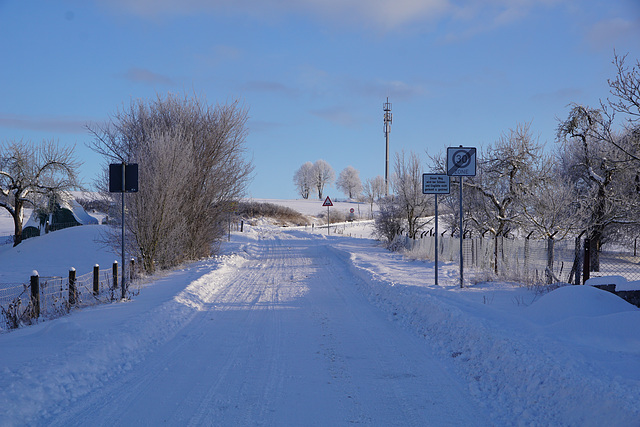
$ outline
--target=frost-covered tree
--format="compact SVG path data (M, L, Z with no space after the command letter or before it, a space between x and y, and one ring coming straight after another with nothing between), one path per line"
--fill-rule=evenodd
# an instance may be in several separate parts
M633 153L630 155L639 161L640 145L640 60L636 60L635 64L629 67L626 63L626 59L627 55L619 56L616 54L613 61L617 71L615 79L608 80L611 93L615 98L609 101L609 106L614 112L621 113L625 119L624 129L628 137L632 139Z
M322 199L325 186L327 185L331 185L335 178L335 172L333 169L325 160L319 159L314 164L314 184L317 190L319 199Z
M308 199L312 188L314 188L315 184L314 175L314 165L310 162L305 162L294 174L293 181L295 185L299 195L304 199Z
M429 222L424 218L432 213L432 205L428 198L422 193L422 168L419 156L412 151L407 157L404 152L396 153L395 159L394 174L392 181L392 185L394 193L394 199L403 215L406 222L408 235L411 238L415 238L418 233Z
M315 186L314 167L313 163L308 161L303 164L294 174L294 182L296 186L301 197L308 199L310 195L312 190Z
M362 185L361 181L359 177L359 171L351 166L347 166L346 168L341 171L336 182L336 187L351 199L358 197L362 191Z
M210 256L215 250L215 244L224 236L226 220L244 192L253 167L245 158L245 146L247 113L237 102L213 106L195 97L169 95L149 101L141 100L132 101L129 107L117 112L107 124L88 128L94 137L93 148L111 162L139 163L139 191L126 197L126 218L129 249L139 258L146 272L152 272L157 268L170 268L185 261Z
M373 203L380 199L384 195L385 189L385 182L382 176L379 175L374 178L366 179L364 184L362 193L363 197L370 205L370 210L372 214L373 208Z
M519 226L521 212L518 208L518 199L522 193L525 186L536 180L535 173L535 165L538 158L542 155L543 147L533 136L530 129L530 124L521 124L505 133L493 144L488 146L481 155L478 164L478 171L476 176L464 181L464 185L480 193L483 200L477 204L473 219L482 233L489 231L495 236L505 236L511 231Z
M392 196L387 196L378 200L380 210L378 215L376 216L374 224L374 233L378 239L385 240L388 246L390 247L396 237L401 233L403 218L404 215L396 199Z
M619 227L637 224L640 213L638 209L637 162L623 150L616 148L625 144L625 138L608 133L610 123L601 110L579 105L573 105L568 118L560 122L558 129L558 139L562 145L562 170L575 187L577 194L577 199L583 207L586 215L583 227L590 242L592 271L599 271L599 253L603 244L614 234ZM608 143L610 138L617 138L614 145Z
M77 168L79 164L75 157L73 147L62 147L50 140L37 144L27 141L13 141L0 144L0 207L6 209L13 218L14 226L14 246L21 244L25 204L36 206L36 198L61 192L67 190L78 188Z

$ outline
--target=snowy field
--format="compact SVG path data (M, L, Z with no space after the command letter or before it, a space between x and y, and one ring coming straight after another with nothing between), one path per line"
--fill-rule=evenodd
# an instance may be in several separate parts
M281 199L246 199L249 201L270 203L285 206L293 209L304 215L313 216L327 215L327 207L323 207L324 200L312 199L283 200ZM374 204L371 208L370 204L347 201L339 201L330 197L334 206L329 208L330 214L337 211L343 214L348 214L350 209L354 209L354 213L358 219L369 219L372 213L377 212L377 206Z
M278 229L268 225L248 226L223 245L223 254L150 279L133 301L77 310L65 317L0 334L0 425L350 425L517 425L640 426L640 310L611 294L588 286L561 288L543 296L512 283L480 283L465 289L458 288L457 269L452 265L441 266L438 288L433 283L433 263L407 260L382 248L370 236L370 224L339 225L328 237L325 229ZM0 282L41 269L57 276L81 264L110 263L118 257L95 242L102 226L87 226L58 231L14 247L0 246ZM289 205L309 215L327 208L304 212L298 200Z

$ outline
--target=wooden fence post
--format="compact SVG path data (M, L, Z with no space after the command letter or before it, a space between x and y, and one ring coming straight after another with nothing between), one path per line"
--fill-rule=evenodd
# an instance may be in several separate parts
M584 243L584 247L583 270L583 278L582 282L584 285L588 279L589 281L590 275L590 264L591 258L590 249L591 242L590 244L590 239L586 238Z
M112 269L113 283L113 289L116 290L118 289L118 262L116 261L114 261Z
M135 258L132 257L131 260L130 268L129 272L130 280L133 280L135 276Z
M75 305L77 301L76 278L76 272L75 268L71 267L69 271L69 297L68 299L69 305Z
M94 296L100 295L99 294L99 265L95 263L93 270L93 292Z
M30 280L31 296L31 300L33 308L33 317L37 319L40 315L40 304L39 281L39 274L35 269L32 273Z

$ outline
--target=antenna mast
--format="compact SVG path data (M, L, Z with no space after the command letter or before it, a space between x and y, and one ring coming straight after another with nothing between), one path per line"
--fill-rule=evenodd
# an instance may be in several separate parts
M384 131L386 142L386 148L385 171L385 196L389 196L389 135L392 121L391 104L387 96L387 101L383 104L384 116Z

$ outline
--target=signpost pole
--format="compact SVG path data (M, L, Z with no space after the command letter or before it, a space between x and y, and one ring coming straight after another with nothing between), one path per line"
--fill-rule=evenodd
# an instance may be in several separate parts
M109 192L114 193L121 192L121 217L121 235L122 239L121 246L121 269L122 273L121 290L121 298L125 299L127 287L126 281L125 242L125 192L138 192L138 164L135 163L127 165L125 161L121 163L109 164ZM114 273L114 286L117 282L117 274Z
M463 225L463 176L460 176L460 196L459 194L460 214L460 288L464 287L463 282L464 284L463 278L464 274L463 269L463 236L464 232Z
M463 176L476 176L476 147L463 147L462 145L458 147L451 147L447 148L447 175L452 176L458 176L460 179L459 183L460 189L459 201L460 229L460 287L464 288L463 253L463 240L464 236L463 219Z
M438 236L439 232L438 227L438 194L450 194L450 176L443 174L423 174L423 194L435 194L435 285L438 285L438 252L439 248L438 241Z
M330 232L330 213L329 208L334 205L333 204L330 199L328 195L322 205L327 207L327 233L329 236Z
M329 236L330 232L330 206L327 206L327 233Z
M122 221L122 240L121 255L122 259L121 268L122 273L121 288L121 299L125 300L126 292L126 276L125 272L126 268L125 257L125 189L126 191L125 182L125 171L126 165L124 161L122 164L122 207L121 219Z
M439 248L438 243L438 195L436 192L435 197L435 285L438 286L438 252Z

